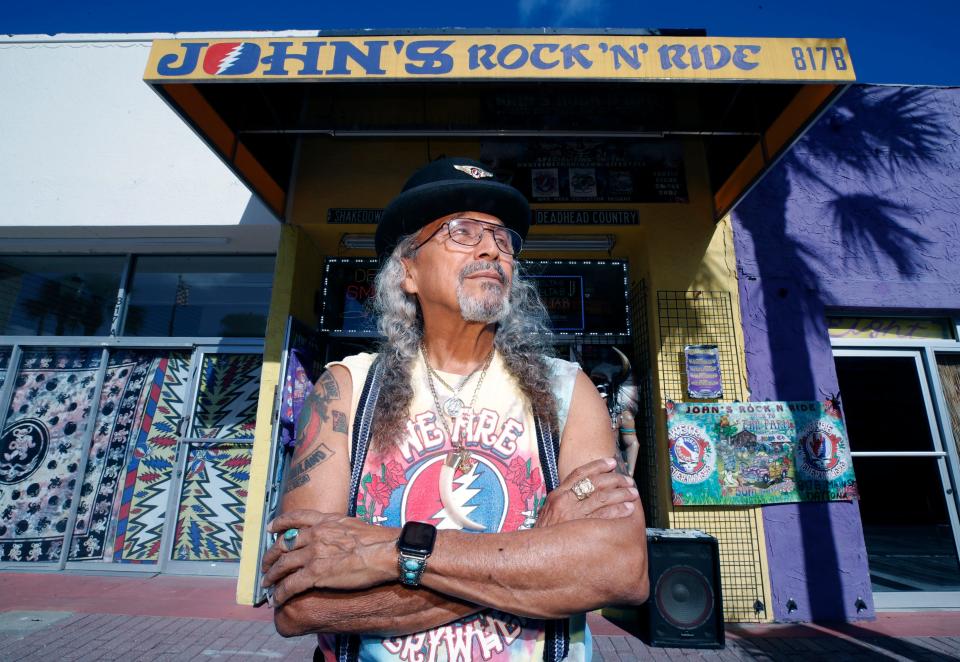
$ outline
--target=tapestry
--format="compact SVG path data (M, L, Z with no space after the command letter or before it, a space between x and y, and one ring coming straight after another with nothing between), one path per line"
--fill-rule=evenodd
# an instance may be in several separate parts
M295 444L295 425L306 397L313 389L313 385L323 371L323 365L318 334L306 325L291 317L288 322L287 349L287 359L283 385L283 392L279 415L280 441L283 445L292 448Z
M180 561L216 561L239 562L252 449L252 444L217 443L213 444L191 444L187 459L180 499L172 559Z
M136 483L138 477L152 484L157 503L135 508L134 515L159 508L161 517L166 508L170 477L175 464L176 444L176 424L158 417L152 444L169 457L152 458L152 468L141 460L146 447L143 438L148 436L157 414L157 402L163 388L165 375L179 363L179 374L172 374L172 382L182 387L173 400L178 406L182 404L183 388L189 373L189 353L175 353L169 357L145 350L121 350L111 354L105 376L98 413L82 486L69 560L120 560L130 515L130 500L133 490L126 489ZM146 560L154 562L159 558L159 544L162 521L156 523L152 559L148 554ZM176 415L178 423L180 414L178 408Z
M60 559L84 444L94 412L94 399L102 349L43 348L24 350L21 365L14 377L14 387L4 427L0 435L0 561L56 562Z
M113 560L124 563L158 563L160 555L161 542L172 477L176 465L178 432L183 415L190 370L190 352L175 352L155 361L142 412L133 426L135 437L132 450L127 459L123 487L118 510L115 539L112 546Z
M667 402L667 425L674 506L767 504L787 502L849 500L859 497L841 411L832 402L782 401L708 404L671 402Z
M198 385L196 409L190 437L195 438L240 439L252 439L254 434L256 411L258 400L262 354L209 354L204 357Z
M152 356L144 356L137 352L123 350L110 356L96 416L90 450L85 468L68 560L88 560L102 558L105 538L110 521L133 422L142 405L141 396Z

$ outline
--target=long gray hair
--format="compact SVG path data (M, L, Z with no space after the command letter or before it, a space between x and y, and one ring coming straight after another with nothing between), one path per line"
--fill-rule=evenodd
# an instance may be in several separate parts
M376 275L373 306L378 318L378 328L384 339L379 349L383 368L381 388L374 415L372 449L380 454L393 447L407 434L405 428L413 395L411 370L420 348L423 332L422 315L416 297L403 291L401 286L407 272L401 260L413 258L417 253L415 235L408 235L401 240ZM529 279L522 278L521 264L516 263L509 295L509 310L498 323L494 343L508 370L531 403L534 414L547 426L557 429L557 404L551 388L550 373L545 357L550 353L548 315L535 286Z

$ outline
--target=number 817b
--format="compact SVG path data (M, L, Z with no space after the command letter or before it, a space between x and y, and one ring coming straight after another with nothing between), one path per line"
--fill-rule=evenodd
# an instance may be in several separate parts
M805 47L792 47L791 52L796 70L801 71L809 70L822 71L831 67L837 71L845 71L848 67L843 49L839 47Z

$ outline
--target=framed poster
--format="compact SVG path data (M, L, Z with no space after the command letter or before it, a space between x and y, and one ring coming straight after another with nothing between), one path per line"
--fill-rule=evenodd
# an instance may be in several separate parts
M832 404L810 401L733 403L667 403L667 429L674 506L766 504L788 502L850 500L859 498L845 427L839 411Z

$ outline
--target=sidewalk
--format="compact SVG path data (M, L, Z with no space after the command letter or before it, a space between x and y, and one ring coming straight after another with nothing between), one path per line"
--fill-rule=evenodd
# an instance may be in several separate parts
M314 638L284 639L274 632L270 609L238 606L234 602L234 580L223 578L2 572L0 576L0 660L311 660ZM669 660L960 660L960 612L882 613L876 622L849 625L736 625L727 627L727 647L719 651L650 648L602 618L589 615L594 638L594 661Z

